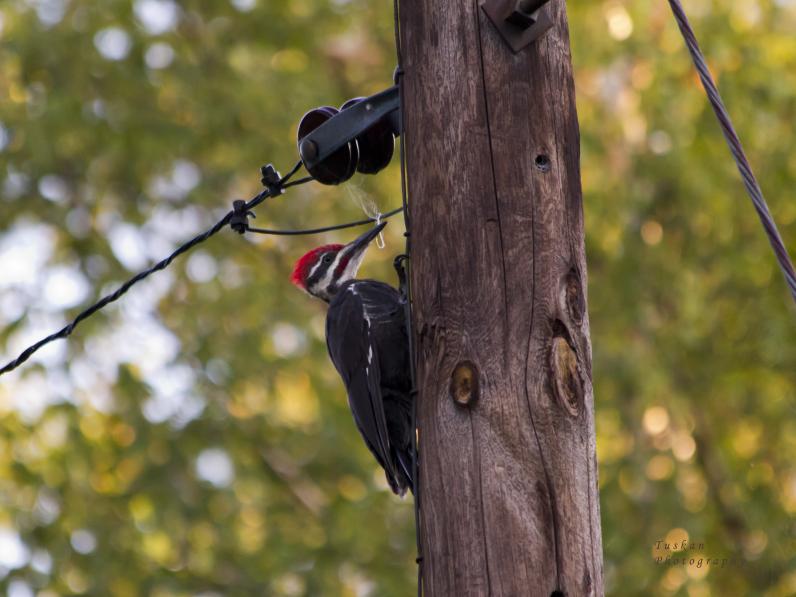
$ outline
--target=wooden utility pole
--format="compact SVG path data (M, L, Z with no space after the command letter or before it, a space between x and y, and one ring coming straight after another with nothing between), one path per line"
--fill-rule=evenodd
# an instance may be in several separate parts
M538 41L514 55L476 1L401 0L400 17L404 75L404 112L413 245L412 275L418 370L421 504L424 592L428 597L598 595L603 593L602 555L593 402L577 116L564 0L553 0L546 6L554 26Z

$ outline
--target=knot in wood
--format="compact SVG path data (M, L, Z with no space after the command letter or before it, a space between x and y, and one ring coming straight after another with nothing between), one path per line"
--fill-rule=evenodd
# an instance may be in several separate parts
M455 368L451 376L450 388L449 389L451 397L455 403L461 406L471 406L478 400L479 394L479 377L477 368L471 361L461 361Z
M563 408L573 417L577 417L584 402L584 394L583 385L578 370L577 355L565 337L557 335L553 337L550 358L550 364L553 390L556 398Z
M574 324L582 326L585 308L585 299L583 292L580 274L577 268L573 267L568 273L565 279L564 290L564 299L566 310Z

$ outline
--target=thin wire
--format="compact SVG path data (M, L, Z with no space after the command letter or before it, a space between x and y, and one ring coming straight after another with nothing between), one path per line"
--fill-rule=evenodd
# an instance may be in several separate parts
M103 297L98 301L77 315L69 324L25 349L18 357L5 365L0 371L0 376L17 368L29 359L33 354L46 345L58 339L66 338L72 334L77 325L109 304L117 300L134 286L154 273L165 269L178 257L212 237L229 224L234 212L230 211L210 229L196 236L176 249L173 253L146 270L139 273L123 284L113 292ZM252 209L268 198L277 194L281 194L282 189L314 180L310 176L288 184L289 179L301 168L302 162L298 161L288 174L281 178L274 186L258 194L246 204L246 210Z
M411 441L413 490L417 559L417 597L423 597L423 550L421 530L421 487L418 460L418 419L417 415L419 394L417 388L416 361L413 326L411 312L412 302L411 275L406 275L406 295L405 316L410 358L410 376L412 387L412 436ZM400 166L402 203L405 227L405 253L409 258L410 272L412 267L411 252L411 223L406 180L406 165L405 144L406 136L404 108L405 103L403 82L404 78L401 41L399 0L393 0L394 26L397 66L395 81L399 88Z
M315 180L315 178L311 176L308 176L288 183L283 185L282 188L285 189L295 186L301 185Z
M247 227L246 231L260 234L290 236L315 234L344 229L365 225L376 222L380 219L385 219L393 216L403 211L404 207L400 207L374 218L369 218L343 224L311 229L286 230L268 229Z
M733 123L711 74L688 18L679 0L669 0L670 6L680 29L706 92L738 168L746 188L768 237L793 298L796 303L796 272L764 197L762 190L753 172Z

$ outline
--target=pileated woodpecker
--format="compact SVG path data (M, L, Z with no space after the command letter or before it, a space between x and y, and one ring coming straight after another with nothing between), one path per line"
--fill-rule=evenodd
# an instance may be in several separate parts
M394 493L403 496L407 488L413 491L411 456L412 412L412 384L410 375L408 341L402 296L394 287L379 281L354 279L371 240L375 239L387 223L382 223L362 235L348 245L325 245L308 252L296 264L290 280L298 287L329 304L326 323L327 348L331 359L346 386L349 404L356 424L368 447L384 470L389 484Z

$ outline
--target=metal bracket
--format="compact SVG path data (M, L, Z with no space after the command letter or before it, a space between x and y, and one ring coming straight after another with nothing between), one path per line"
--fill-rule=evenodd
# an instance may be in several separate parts
M545 6L549 0L487 0L482 3L481 7L514 53L517 53L531 43L537 40L553 26L552 19L549 12L549 7Z
M396 136L400 136L401 128L399 111L400 101L398 86L393 87L369 97L341 111L299 141L299 154L307 169L312 168L346 144L369 129L385 117L390 123Z

